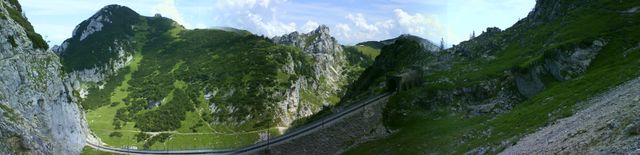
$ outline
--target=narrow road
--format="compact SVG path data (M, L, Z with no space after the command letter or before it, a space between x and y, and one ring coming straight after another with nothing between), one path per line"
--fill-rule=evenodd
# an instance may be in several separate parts
M361 101L348 107L337 113L332 114L297 128L292 131L278 137L265 141L240 148L234 149L204 149L182 150L143 150L120 148L115 148L98 144L94 144L88 141L85 143L89 146L95 149L107 152L123 154L243 154L254 153L263 150L267 150L272 145L283 143L298 136L318 131L315 129L321 129L324 125L339 121L349 114L353 113L366 106L384 99L392 94L390 93L384 93Z

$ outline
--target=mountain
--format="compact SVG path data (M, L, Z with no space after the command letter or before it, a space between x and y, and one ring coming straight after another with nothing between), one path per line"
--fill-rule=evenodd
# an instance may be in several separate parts
M620 113L608 113L617 119L597 121L592 117L585 117L585 112L598 116L605 116L595 110L581 112L583 108L593 105L604 106L597 101L627 105L637 96L631 93L620 100L610 97L601 97L633 91L633 83L612 89L639 76L638 47L638 24L637 7L640 3L633 1L600 1L573 0L569 1L539 1L528 16L507 29L489 28L479 36L440 52L423 52L428 50L419 46L420 42L408 40L396 40L393 44L385 45L373 66L369 67L355 84L357 89L350 89L347 94L359 94L368 88L385 89L383 76L400 74L411 68L418 67L424 71L423 83L405 91L401 91L391 98L385 110L385 125L393 135L362 144L346 154L378 153L397 154L495 154L507 149L506 154L543 154L582 153L587 154L632 152L638 146L627 142L636 140L634 115L638 110L634 108L613 109ZM555 138L549 141L534 137L545 133L557 135L566 139ZM577 124L570 125L563 120L561 125L550 125L565 117Z
M59 61L59 57L51 51L47 50L48 46L23 15L18 1L0 1L0 116L0 154L79 154L85 142L85 135L89 133L83 120L84 115L71 92L71 86L67 84L62 71L62 65Z
M115 5L109 5L99 11L88 19L79 24L74 30L72 37L66 40L59 46L55 46L51 49L62 58L65 71L71 73L70 77L77 78L81 81L87 81L96 82L103 81L107 76L111 76L116 74L118 70L129 64L133 59L133 54L141 47L136 47L136 41L144 36L135 34L146 25L141 24L144 19L134 11L126 7ZM86 94L86 91L81 94Z
M371 60L367 57L344 50L331 35L327 26L319 26L316 30L303 34L297 32L273 38L267 38L252 34L247 31L231 28L198 29L188 30L174 21L159 14L152 17L141 16L127 7L116 5L108 5L77 26L72 36L61 45L53 48L60 57L75 95L86 112L89 126L97 138L108 145L119 147L128 144L147 149L160 149L160 142L176 148L186 144L184 139L203 138L194 133L211 134L200 141L191 141L190 147L237 147L254 143L270 133L274 135L281 134L290 127L304 123L307 118L322 110L338 104L347 87L364 68L362 61ZM221 138L234 138L239 140L220 141ZM215 142L216 146L206 145Z
M423 38L409 34L404 34L395 38L379 41L368 41L356 44L356 45L363 46L368 46L377 49L382 49L385 45L389 45L395 43L396 40L403 39L413 40L419 43L427 50L433 51L437 51L439 50L439 46L433 43L433 42Z

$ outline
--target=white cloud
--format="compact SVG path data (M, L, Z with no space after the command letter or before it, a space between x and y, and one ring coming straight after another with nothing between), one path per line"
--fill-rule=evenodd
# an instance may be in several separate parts
M162 16L170 18L177 22L181 24L185 27L187 28L191 28L191 25L184 20L181 14L178 10L175 5L175 1L173 0L166 0L154 6L153 11L151 12L163 14L162 15Z
M351 34L351 29L349 25L341 23L340 23L335 26L336 30L337 29L336 33L337 31L336 37L347 38L351 38L350 32Z
M296 30L296 24L292 22L287 24L286 24L275 19L268 21L263 20L263 19L260 15L249 13L247 17L257 30L268 36L272 36L279 35L291 32Z
M446 30L438 20L433 16L425 15L418 13L412 15L405 11L401 9L395 9L394 11L397 18L399 24L406 32L411 34L420 36L432 40L440 38L446 36Z
M394 33L396 25L396 21L391 19L372 21L374 22L369 22L368 18L364 14L360 13L350 13L344 18L351 22L346 24L344 23L338 23L335 28L337 29L336 37L340 40L346 41L351 43L361 41L375 40L379 40L382 38L387 38L391 37L390 35Z
M363 29L367 31L375 32L379 31L378 27L372 24L369 24L363 15L364 14L358 13L354 15L353 14L349 14L345 17L350 20L354 23L356 27Z
M218 25L215 26L227 26L250 30L254 33L265 35L271 37L292 32L297 30L297 24L293 22L286 22L279 20L279 16L283 14L276 8L280 4L286 2L286 0L220 0L215 5L215 14L220 14L212 20Z
M320 24L318 22L310 20L308 20L302 27L301 26L299 31L300 31L304 33L312 31L318 28Z
M275 4L285 2L288 0L240 0L220 0L218 1L217 2L217 7L222 8L254 8L258 6L264 8L269 8L271 4Z

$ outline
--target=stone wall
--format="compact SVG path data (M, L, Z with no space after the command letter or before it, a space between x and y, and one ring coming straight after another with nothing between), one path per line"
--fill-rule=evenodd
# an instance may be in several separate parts
M248 154L280 154L311 155L320 154L324 155L329 154L338 154L355 145L366 141L376 137L382 137L388 134L387 130L382 123L382 113L389 97L384 97L376 102L359 109L350 114L346 115L342 118L330 123L325 124L325 126L315 129L310 133L300 135L289 140L273 144L270 145L269 149L262 150L258 152L252 152Z

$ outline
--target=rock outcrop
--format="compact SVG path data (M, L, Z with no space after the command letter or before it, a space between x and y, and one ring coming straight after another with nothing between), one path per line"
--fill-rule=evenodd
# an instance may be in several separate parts
M337 84L343 77L339 74L344 70L343 68L346 62L342 47L337 42L330 34L328 27L321 25L315 30L307 34L300 34L297 32L282 36L273 38L274 43L290 45L303 49L304 52L310 55L315 59L316 63L314 67L314 75L315 80L319 80L323 76L329 80L328 82L333 88L337 88Z
M278 106L282 112L279 117L285 125L290 125L294 120L309 116L319 111L324 107L334 104L337 101L331 101L331 98L337 98L341 96L343 89L348 83L346 75L344 73L348 64L343 48L331 35L328 27L321 25L316 29L306 34L302 34L295 32L282 36L277 36L272 39L275 43L280 44L293 46L302 49L304 54L312 57L314 63L311 67L312 72L306 76L300 76L282 96L286 96L285 100L279 103ZM320 99L319 103L312 103L302 98L302 91L311 92ZM288 65L283 66L283 70L290 74L295 74L294 69L301 64L291 61Z
M576 45L569 45L574 48L568 50L556 49L544 55L544 59L535 63L528 69L524 69L524 72L520 71L512 71L514 72L516 84L518 89L521 94L527 97L532 97L544 89L544 81L541 80L544 75L551 75L555 80L562 81L569 80L583 74L602 48L607 44L604 40L599 39L593 41L589 46L583 47Z
M64 74L58 56L49 50L32 47L34 42L28 37L28 33L35 33L26 28L29 23L18 23L27 19L18 13L15 2L5 1L0 1L0 14L5 18L0 18L0 116L0 154L78 154L84 145L84 140L88 130L83 119L83 113L71 94L70 85L64 82Z

